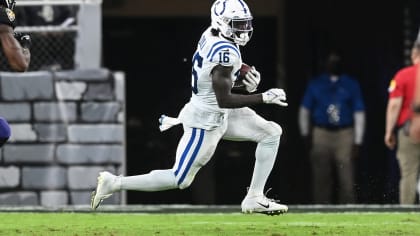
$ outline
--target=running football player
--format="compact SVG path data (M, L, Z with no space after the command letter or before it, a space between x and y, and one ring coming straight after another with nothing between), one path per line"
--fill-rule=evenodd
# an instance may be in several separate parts
M91 207L96 210L102 200L110 196L113 192L121 190L156 191L179 188L183 189L189 187L201 167L205 165L213 155L220 140L251 141L258 143L255 153L256 160L252 179L247 194L241 203L242 213L260 213L275 215L286 212L288 207L266 197L264 193L265 185L275 162L282 133L281 126L271 121L267 121L247 106L264 103L282 106L287 106L285 93L282 89L274 88L262 93L254 93L260 81L260 73L253 67L245 76L243 81L244 87L250 94L233 93L232 89L238 76L242 63L240 46L245 46L252 36L253 30L252 21L253 17L246 3L242 0L216 0L211 7L211 26L202 34L192 59L192 77L191 81L192 95L189 102L182 109L177 118L162 116L160 120L162 131L167 129L176 124L183 123L184 133L179 142L173 168L164 170L154 170L147 174L123 177L114 175L108 172L101 172L98 177L98 185L92 196Z
M18 72L23 72L27 70L29 66L31 54L30 53L31 39L29 35L20 33L14 33L15 23L15 13L13 12L15 5L15 0L0 0L0 40L3 52L11 68L12 69ZM10 127L8 123L4 118L0 117L0 148L7 142L10 137L11 133Z
M18 72L23 72L27 70L29 66L31 53L30 53L31 39L29 35L20 33L14 33L15 23L15 13L13 12L15 5L15 0L0 0L0 39L3 51L11 68Z

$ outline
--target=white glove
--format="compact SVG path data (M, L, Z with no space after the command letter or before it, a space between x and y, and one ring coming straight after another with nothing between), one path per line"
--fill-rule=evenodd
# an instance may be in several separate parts
M251 93L256 91L261 79L261 76L254 66L252 66L250 71L245 74L245 79L244 77L243 83L246 87L246 90Z
M161 115L159 119L159 128L161 132L162 132L172 127L181 123L181 121L177 118L170 117L165 115Z
M284 90L282 89L276 88L272 88L262 94L263 102L269 104L276 104L282 106L288 106L288 103L284 102L286 101L286 94Z

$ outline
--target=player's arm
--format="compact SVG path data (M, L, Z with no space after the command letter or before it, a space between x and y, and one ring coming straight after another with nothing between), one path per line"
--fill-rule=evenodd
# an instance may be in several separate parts
M387 105L386 116L386 120L385 135L384 140L387 147L391 149L394 149L396 144L396 140L394 132L395 127L397 122L398 116L402 106L402 97L397 97L393 98L390 98Z
M30 62L30 51L29 49L31 42L29 35L19 34L14 32L15 24L15 14L13 11L14 2L13 4L5 6L2 5L0 8L0 42L2 46L3 51L9 64L13 70L17 71L22 72L27 70Z
M276 104L282 106L287 106L286 99L286 95L283 89L276 88L270 89L264 93L243 95L244 94L236 94L231 92L232 86L232 80L231 76L233 67L229 66L216 65L213 69L211 73L212 79L212 85L216 95L216 97L219 107L224 108L237 108L263 103L272 104Z
M413 112L412 121L410 128L410 136L413 140L414 141L418 143L420 142L420 66L417 66L417 70L415 82L415 89L412 107ZM419 60L420 62L420 41L415 44L415 46L412 52L413 57L413 61L415 60ZM418 40L420 40L420 31L419 34Z
M12 69L19 72L23 72L27 70L29 66L30 60L30 53L29 46L25 47L21 45L21 44L15 37L12 27L4 24L0 24L0 39L4 53Z

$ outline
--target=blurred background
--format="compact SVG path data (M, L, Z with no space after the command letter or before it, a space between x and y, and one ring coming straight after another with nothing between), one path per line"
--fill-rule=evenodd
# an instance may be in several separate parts
M262 73L261 91L276 86L284 87L288 95L289 106L285 108L264 105L251 107L266 118L278 122L284 130L277 160L266 187L272 189L269 195L287 204L311 204L311 182L308 156L303 150L298 128L298 110L308 79L319 72L324 59L331 50L339 50L344 60L344 70L359 81L366 106L366 130L361 155L356 161L356 181L357 203L371 204L390 204L398 202L398 190L399 172L394 153L388 150L383 144L388 83L398 70L409 63L409 54L420 24L420 2L415 0L375 2L357 0L347 1L320 0L315 1L291 0L247 0L254 17L254 33L251 40L242 50L243 61L254 66ZM24 0L17 1L18 30L29 32L33 35L33 58L30 71L56 71L80 69L105 68L112 72L123 72L125 80L123 161L115 166L114 170L126 175L136 175L146 173L154 169L172 168L177 143L183 129L179 126L162 133L158 130L158 119L162 113L175 117L190 97L190 83L191 59L201 34L210 24L210 8L213 1L207 0L104 0L94 12L100 16L99 24L89 20L91 12L79 19L80 5L56 5L48 10L43 6L19 6ZM203 168L190 188L151 193L137 192L127 192L118 202L133 204L189 203L194 204L239 204L251 179L254 160L255 143L239 143L224 141L219 146L210 163ZM42 25L59 26L58 32L26 27ZM6 192L25 189L22 183L2 188ZM68 192L73 191L68 182L51 189ZM75 204L71 193L64 204ZM81 44L79 40L87 40L92 47ZM89 58L89 55L100 55L99 59ZM82 186L82 191L88 193L88 187ZM2 162L6 167L14 162ZM77 26L81 25L85 28L82 32ZM68 165L59 162L58 166ZM3 71L8 69L4 63ZM108 166L105 161L101 166Z

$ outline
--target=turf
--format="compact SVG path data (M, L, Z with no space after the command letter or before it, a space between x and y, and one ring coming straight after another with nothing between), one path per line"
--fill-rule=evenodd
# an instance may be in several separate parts
M123 235L192 235L196 236L215 235L224 235L228 236L235 235L241 236L252 235L282 236L309 235L393 235L420 235L420 213L395 213L391 212L379 213L354 213L290 213L278 216L231 214L172 214L98 213L0 213L0 235L80 235L108 235L112 236Z

